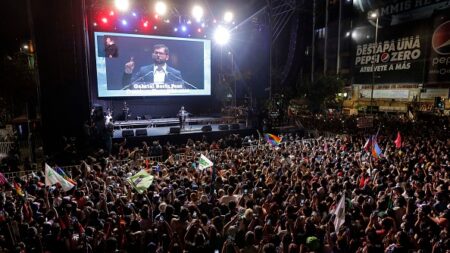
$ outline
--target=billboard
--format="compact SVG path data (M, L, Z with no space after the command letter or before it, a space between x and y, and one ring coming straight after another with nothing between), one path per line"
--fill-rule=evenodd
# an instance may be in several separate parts
M432 31L430 47L430 52L428 60L427 79L427 83L430 85L446 83L446 84L450 84L450 18L443 16L436 16L434 20L434 25Z
M386 83L423 83L424 67L426 59L426 47L428 39L424 25L418 23L413 25L411 30L411 25L404 25L379 29L377 38L374 37L375 32L373 27L367 26L357 28L354 32L354 57L353 61L354 71L354 84L368 84L375 83L379 84Z
M374 0L353 0L353 6L356 14L354 19L355 27L352 32L353 53L352 51L354 84L407 84L424 84L424 86L445 85L450 84L450 0L436 0L432 1L416 0L392 0L388 1ZM379 17L375 19L370 17L374 12Z

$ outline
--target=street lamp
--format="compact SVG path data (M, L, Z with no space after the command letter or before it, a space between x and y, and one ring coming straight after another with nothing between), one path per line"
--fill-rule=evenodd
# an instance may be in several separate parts
M378 42L378 31L379 15L377 11L373 11L368 13L368 19L373 21L374 19L375 21L375 36L374 40L375 46L375 54ZM370 114L373 114L373 97L375 81L375 68L374 70L375 64L375 59L373 59L372 62L372 83L371 87L370 110Z

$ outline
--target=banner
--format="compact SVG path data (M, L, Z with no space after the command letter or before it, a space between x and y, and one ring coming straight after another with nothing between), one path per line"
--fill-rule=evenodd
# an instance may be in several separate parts
M355 28L353 35L355 45L354 58L354 84L361 84L402 83L423 83L424 66L427 42L426 27L421 23L412 24L385 28L378 28L377 32L375 27L367 26ZM379 34L375 39L375 33Z
M367 21L367 17L370 13L375 12L379 14L380 18L380 25L384 27L389 26L393 26L417 20L430 18L435 12L449 7L449 3L448 0L353 0L353 5L355 12L360 20L356 23L361 23L361 21Z
M430 85L443 83L450 84L450 15L441 15L437 14L434 18L431 40L430 47L430 54L428 60L427 83Z

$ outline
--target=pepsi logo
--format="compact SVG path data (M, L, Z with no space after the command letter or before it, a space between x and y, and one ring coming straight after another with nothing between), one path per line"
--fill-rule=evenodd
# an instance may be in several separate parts
M449 55L450 53L450 21L446 21L437 27L434 32L432 38L432 46L435 52L442 55Z
M384 52L384 53L381 54L381 61L384 63L389 61L390 57L389 53Z

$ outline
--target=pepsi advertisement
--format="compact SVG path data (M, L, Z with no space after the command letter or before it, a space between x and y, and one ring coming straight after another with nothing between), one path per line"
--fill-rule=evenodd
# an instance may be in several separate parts
M426 58L426 51L428 39L425 28L418 23L413 25L414 29L410 29L409 26L400 26L384 28L382 32L379 31L377 40L375 38L373 29L366 27L355 31L360 34L355 39L354 63L354 84L367 84L376 83L380 84L393 83L423 83L424 69Z
M428 61L428 84L430 85L446 83L446 84L450 84L450 18L443 16L437 16L434 21L431 38L430 53Z

